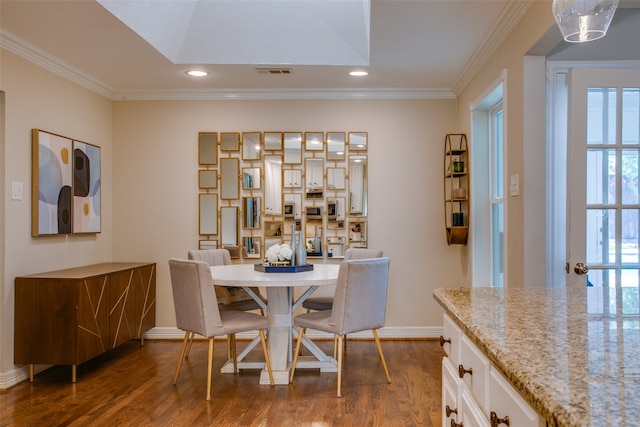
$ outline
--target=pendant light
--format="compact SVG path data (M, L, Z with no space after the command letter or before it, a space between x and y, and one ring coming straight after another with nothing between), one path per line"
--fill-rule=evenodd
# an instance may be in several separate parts
M612 20L618 4L618 0L553 0L552 10L556 21L563 35L564 39L568 42L586 42L595 40L604 37Z

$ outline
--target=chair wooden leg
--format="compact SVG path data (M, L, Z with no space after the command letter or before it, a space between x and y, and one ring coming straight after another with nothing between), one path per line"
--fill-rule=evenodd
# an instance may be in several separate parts
M289 382L292 383L298 357L300 350L302 339L303 336L306 330L306 328L299 328L298 331L298 338L296 343L296 347L294 353L294 360L293 358L291 369Z
M270 380L270 385L274 387L274 382L273 377L270 360L268 353L264 332L263 330L259 330L260 337L264 354L265 359L265 363L267 368Z
M211 388L212 372L213 364L214 342L214 337L209 338L208 358L207 365L208 363L207 372L207 384L206 399L207 401L211 400Z
M184 356L187 344L188 339L190 332L185 332L185 334L182 345L180 355L176 369L173 382L174 386L177 382L177 381Z
M191 332L189 341L184 358L187 359L188 359L190 351L195 335L195 333L193 332Z
M233 359L234 373L234 374L238 374L237 359L237 349L236 345L235 334L230 334L230 340L231 354Z
M342 397L341 394L342 369L343 349L343 336L338 334L338 340L337 359L338 365L337 370L338 368L337 377L337 397Z
M391 383L391 380L387 365L385 360L376 328L372 330L373 333L377 348L387 377L388 383Z

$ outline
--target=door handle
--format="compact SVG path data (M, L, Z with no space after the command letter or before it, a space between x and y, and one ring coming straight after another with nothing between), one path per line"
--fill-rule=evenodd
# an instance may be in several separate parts
M574 267L574 272L578 275L583 275L589 272L589 267L580 262L581 263L577 263Z

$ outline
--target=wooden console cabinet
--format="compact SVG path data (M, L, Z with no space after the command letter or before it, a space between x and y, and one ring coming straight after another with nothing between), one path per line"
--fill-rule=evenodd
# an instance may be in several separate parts
M103 263L86 266L19 277L15 278L15 341L14 364L30 364L30 381L33 381L34 364L72 365L72 382L76 382L76 366L92 358L135 338L143 338L144 332L155 326L156 263Z

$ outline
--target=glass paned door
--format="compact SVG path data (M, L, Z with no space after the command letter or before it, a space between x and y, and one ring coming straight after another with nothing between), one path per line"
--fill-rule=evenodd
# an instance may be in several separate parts
M568 224L567 257L568 286L587 286L600 287L607 306L621 304L619 288L640 286L640 268L638 226L640 211L638 196L638 171L640 148L640 70L579 70L571 71L570 79L568 181ZM581 269L581 265L588 267L588 271Z

